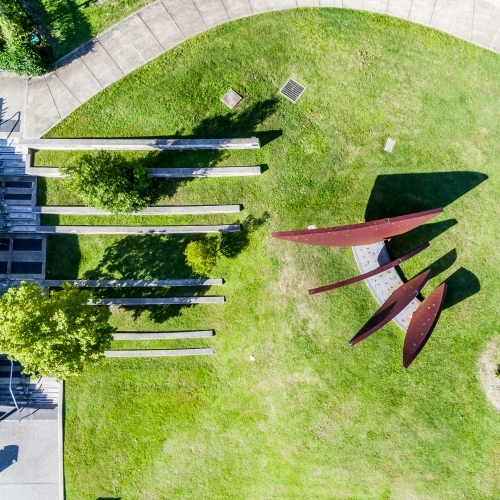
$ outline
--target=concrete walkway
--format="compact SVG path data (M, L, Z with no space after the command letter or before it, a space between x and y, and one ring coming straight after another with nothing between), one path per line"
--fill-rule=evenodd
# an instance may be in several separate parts
M60 427L61 421L60 410L58 408L51 410L23 410L23 419L18 422L16 413L10 415L7 419L0 421L0 499L5 500L63 500L62 477L62 433Z
M28 138L39 138L87 100L104 88L183 41L219 24L264 12L301 7L327 7L359 9L398 17L438 29L496 52L500 52L500 0L157 0L109 29L59 61L57 69L48 75L27 80L4 72L0 73L0 97L4 111L2 120L6 120L17 113L21 116L20 131L13 133ZM0 137L7 137L10 133L0 128Z

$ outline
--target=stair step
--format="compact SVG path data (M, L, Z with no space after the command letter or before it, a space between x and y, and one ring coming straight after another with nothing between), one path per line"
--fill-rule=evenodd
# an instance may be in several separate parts
M36 214L29 213L15 212L11 213L4 214L8 220L18 220L22 219L29 220L36 220Z
M36 225L30 226L21 226L15 225L17 226L12 226L8 228L10 232L14 233L32 232L36 232L37 227Z

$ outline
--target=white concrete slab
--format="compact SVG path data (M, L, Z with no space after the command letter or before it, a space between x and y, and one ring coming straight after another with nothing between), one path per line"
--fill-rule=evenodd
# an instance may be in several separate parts
M44 77L36 77L29 80L27 84L26 111L25 116L24 137L33 138L38 138L59 122L61 118Z
M144 63L143 59L128 39L119 28L118 26L115 26L98 36L99 41L110 56L114 61L121 71L125 74L129 73L140 66Z
M26 87L27 78L5 72L0 72L0 123L6 123L0 132L0 138L12 137L11 131L16 125L18 120L20 120L18 127L20 132L23 132L25 107Z
M119 23L120 30L124 33L140 55L144 61L149 61L164 52L162 45L158 41L140 16L140 15L136 13Z
M62 120L73 111L80 106L80 102L60 80L56 74L57 73L51 73L46 76L46 81Z
M471 41L477 44L488 48L495 42L495 38L498 32L499 26L499 8L493 4L485 0L476 0L473 17L472 36Z
M359 10L364 10L364 6L365 2L364 0L343 0L343 7L346 8L354 9Z
M81 104L85 102L102 89L102 87L81 59L78 58L72 61L67 65L57 69L55 73L61 81L70 91Z
M205 31L207 28L196 7L192 0L183 0L183 2L179 2L178 0L162 0L164 5L176 23L183 34L188 38Z
M461 0L460 4L455 17L453 27L452 25L451 33L456 36L464 39L470 42L472 35L472 23L474 10L474 6L475 0Z
M233 20L252 15L251 7L248 0L223 0L224 5L229 16L231 20Z
M297 7L297 1L295 0L275 0L275 9L277 10L281 10L295 8Z
M370 11L373 12L385 14L387 12L388 4L388 0L365 0L364 10Z
M274 0L249 0L250 6L253 14L257 14L266 12L270 12L275 10Z
M447 32L451 32L456 16L460 3L455 0L436 0L434 9L430 25L435 28Z
M90 43L89 50L84 53L81 57L82 60L103 88L108 86L115 82L124 76L124 74L98 40Z
M408 19L411 7L412 0L389 0L388 8L387 10L387 14L405 19Z
M140 16L165 50L167 50L171 48L185 40L185 37L162 3L158 1L142 9L139 13Z
M430 24L436 0L414 0L411 6L411 10L409 15L409 19L414 22L429 26Z
M229 16L221 0L193 0L206 26L209 28L219 25L226 22L230 20Z

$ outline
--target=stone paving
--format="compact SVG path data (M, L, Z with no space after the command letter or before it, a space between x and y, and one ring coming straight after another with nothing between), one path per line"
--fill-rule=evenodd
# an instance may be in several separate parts
M0 73L0 97L8 111L3 115L21 113L21 134L29 138L40 137L92 96L142 65L185 40L217 25L244 17L271 11L301 7L327 7L359 9L394 16L435 28L500 53L500 0L157 0L99 35L58 62L57 69L48 75L27 80L4 72ZM0 131L0 137L8 137L8 132Z

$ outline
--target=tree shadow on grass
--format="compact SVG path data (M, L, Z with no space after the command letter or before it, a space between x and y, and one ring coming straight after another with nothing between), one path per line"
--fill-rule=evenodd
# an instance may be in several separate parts
M269 214L266 210L261 217L256 218L252 215L248 215L245 220L241 224L241 231L234 233L223 233L221 236L221 240L219 250L222 255L228 258L234 258L236 257L249 246L251 234L260 228L269 218ZM241 223L238 220L235 224Z
M27 8L28 13L39 25L43 34L52 45L55 57L59 58L68 54L91 38L92 34L90 23L84 13L84 9L90 5L96 2L96 0L77 1L73 0L52 0L44 2L40 0L23 0L22 2ZM91 50L92 46L91 41L89 44L85 44L76 56L77 57ZM66 60L62 60L58 67L68 63L72 60L71 55Z

